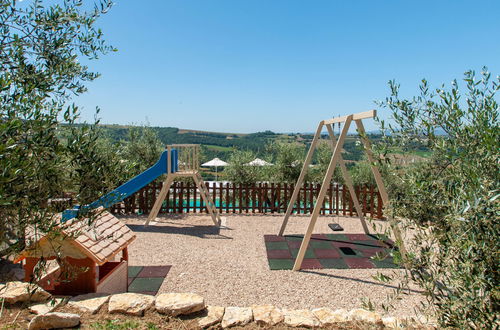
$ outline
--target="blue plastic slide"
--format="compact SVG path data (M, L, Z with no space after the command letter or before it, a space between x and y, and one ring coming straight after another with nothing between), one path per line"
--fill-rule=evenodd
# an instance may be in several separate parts
M123 200L136 192L163 174L166 174L168 170L167 164L168 160L168 151L164 151L158 161L151 167L142 173L95 201L87 205L81 206L77 205L70 209L63 211L62 216L62 223L76 217L81 213L100 207L108 208L114 204ZM174 173L178 171L178 153L176 149L171 149L171 173Z

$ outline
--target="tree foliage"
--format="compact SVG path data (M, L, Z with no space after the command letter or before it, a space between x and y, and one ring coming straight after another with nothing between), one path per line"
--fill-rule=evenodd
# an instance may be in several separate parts
M332 147L330 140L321 140L316 150L315 154L315 158L316 162L313 166L309 171L308 179L312 182L322 183L326 174L328 168L333 154ZM337 164L332 177L332 182L343 184L344 180L340 168Z
M0 190L0 256L18 252L24 248L24 236L27 226L35 226L46 231L50 229L54 222L52 218L53 213L47 200L62 194L72 175L65 175L67 161L71 152L59 137L58 126L61 119L72 124L78 116L78 109L69 103L70 98L85 91L85 84L99 76L82 63L81 59L93 59L113 49L104 43L102 32L95 28L95 20L112 6L107 0L100 3L92 11L83 11L81 1L69 0L59 4L46 5L41 1L24 2L0 0L0 28L2 35L0 43L0 166L2 170Z
M267 151L274 156L272 161L273 165L268 167L264 168L268 173L268 177L271 181L276 182L295 183L299 177L303 164L305 156L305 146L295 142L290 143L280 142L272 142L267 146Z
M500 229L499 187L500 183L500 133L498 118L500 108L495 97L500 87L500 78L493 79L485 68L478 78L473 71L466 72L463 81L465 92L460 88L460 82L454 81L449 89L442 87L432 91L425 79L420 86L420 95L411 99L399 97L399 85L390 82L391 94L381 105L391 111L394 121L388 125L381 123L386 134L387 152L394 148L405 150L417 141L425 145L433 154L428 160L406 168L394 170L396 181L391 185L392 211L416 231L414 237L408 244L409 253L407 257L408 277L423 288L430 305L435 308L437 318L442 326L485 328L495 328L498 324L499 296L499 277Z
M156 131L146 125L141 127L135 127L129 131L129 137L127 142L123 143L123 161L129 162L129 166L133 168L133 175L136 175L142 172L157 162L161 153L166 147L162 144Z
M261 180L262 176L261 167L257 166L253 166L245 165L255 159L255 154L250 151L245 151L235 150L232 154L228 162L229 164L224 171L224 179L232 182L238 184L251 185Z

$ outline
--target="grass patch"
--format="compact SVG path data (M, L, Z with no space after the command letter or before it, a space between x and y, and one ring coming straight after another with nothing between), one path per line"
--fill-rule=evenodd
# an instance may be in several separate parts
M90 329L109 330L130 329L139 328L141 325L141 323L133 320L105 320L103 321L99 321L89 324ZM152 323L148 321L146 329L159 329Z

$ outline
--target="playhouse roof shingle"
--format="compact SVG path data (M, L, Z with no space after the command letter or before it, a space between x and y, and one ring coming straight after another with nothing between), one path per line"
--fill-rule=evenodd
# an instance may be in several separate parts
M82 253L101 265L110 260L119 252L129 245L136 237L132 231L120 221L110 213L101 208L97 210L97 217L92 221L88 219L73 219L59 225L62 233L65 237L63 241L70 242L78 248ZM34 243L45 241L49 237L37 235L38 237L31 237L31 241ZM31 256L30 249L25 249L16 260L21 260L25 257Z

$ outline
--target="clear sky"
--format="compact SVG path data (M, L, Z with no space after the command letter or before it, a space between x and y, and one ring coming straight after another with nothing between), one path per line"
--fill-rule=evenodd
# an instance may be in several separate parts
M152 126L166 126L224 132L251 132L269 130L277 132L312 132L321 119L369 110L376 107L373 101L385 98L389 93L387 82L393 78L401 84L404 95L416 95L419 81L426 77L435 87L461 77L464 71L488 66L494 77L500 73L500 0L415 1L287 0L173 0L133 1L117 0L113 9L99 20L107 40L119 50L89 64L103 76L89 85L89 92L74 100L82 109L82 118L91 122L96 105L101 107L102 123L141 124L148 122ZM375 129L374 123L366 122L367 129Z

